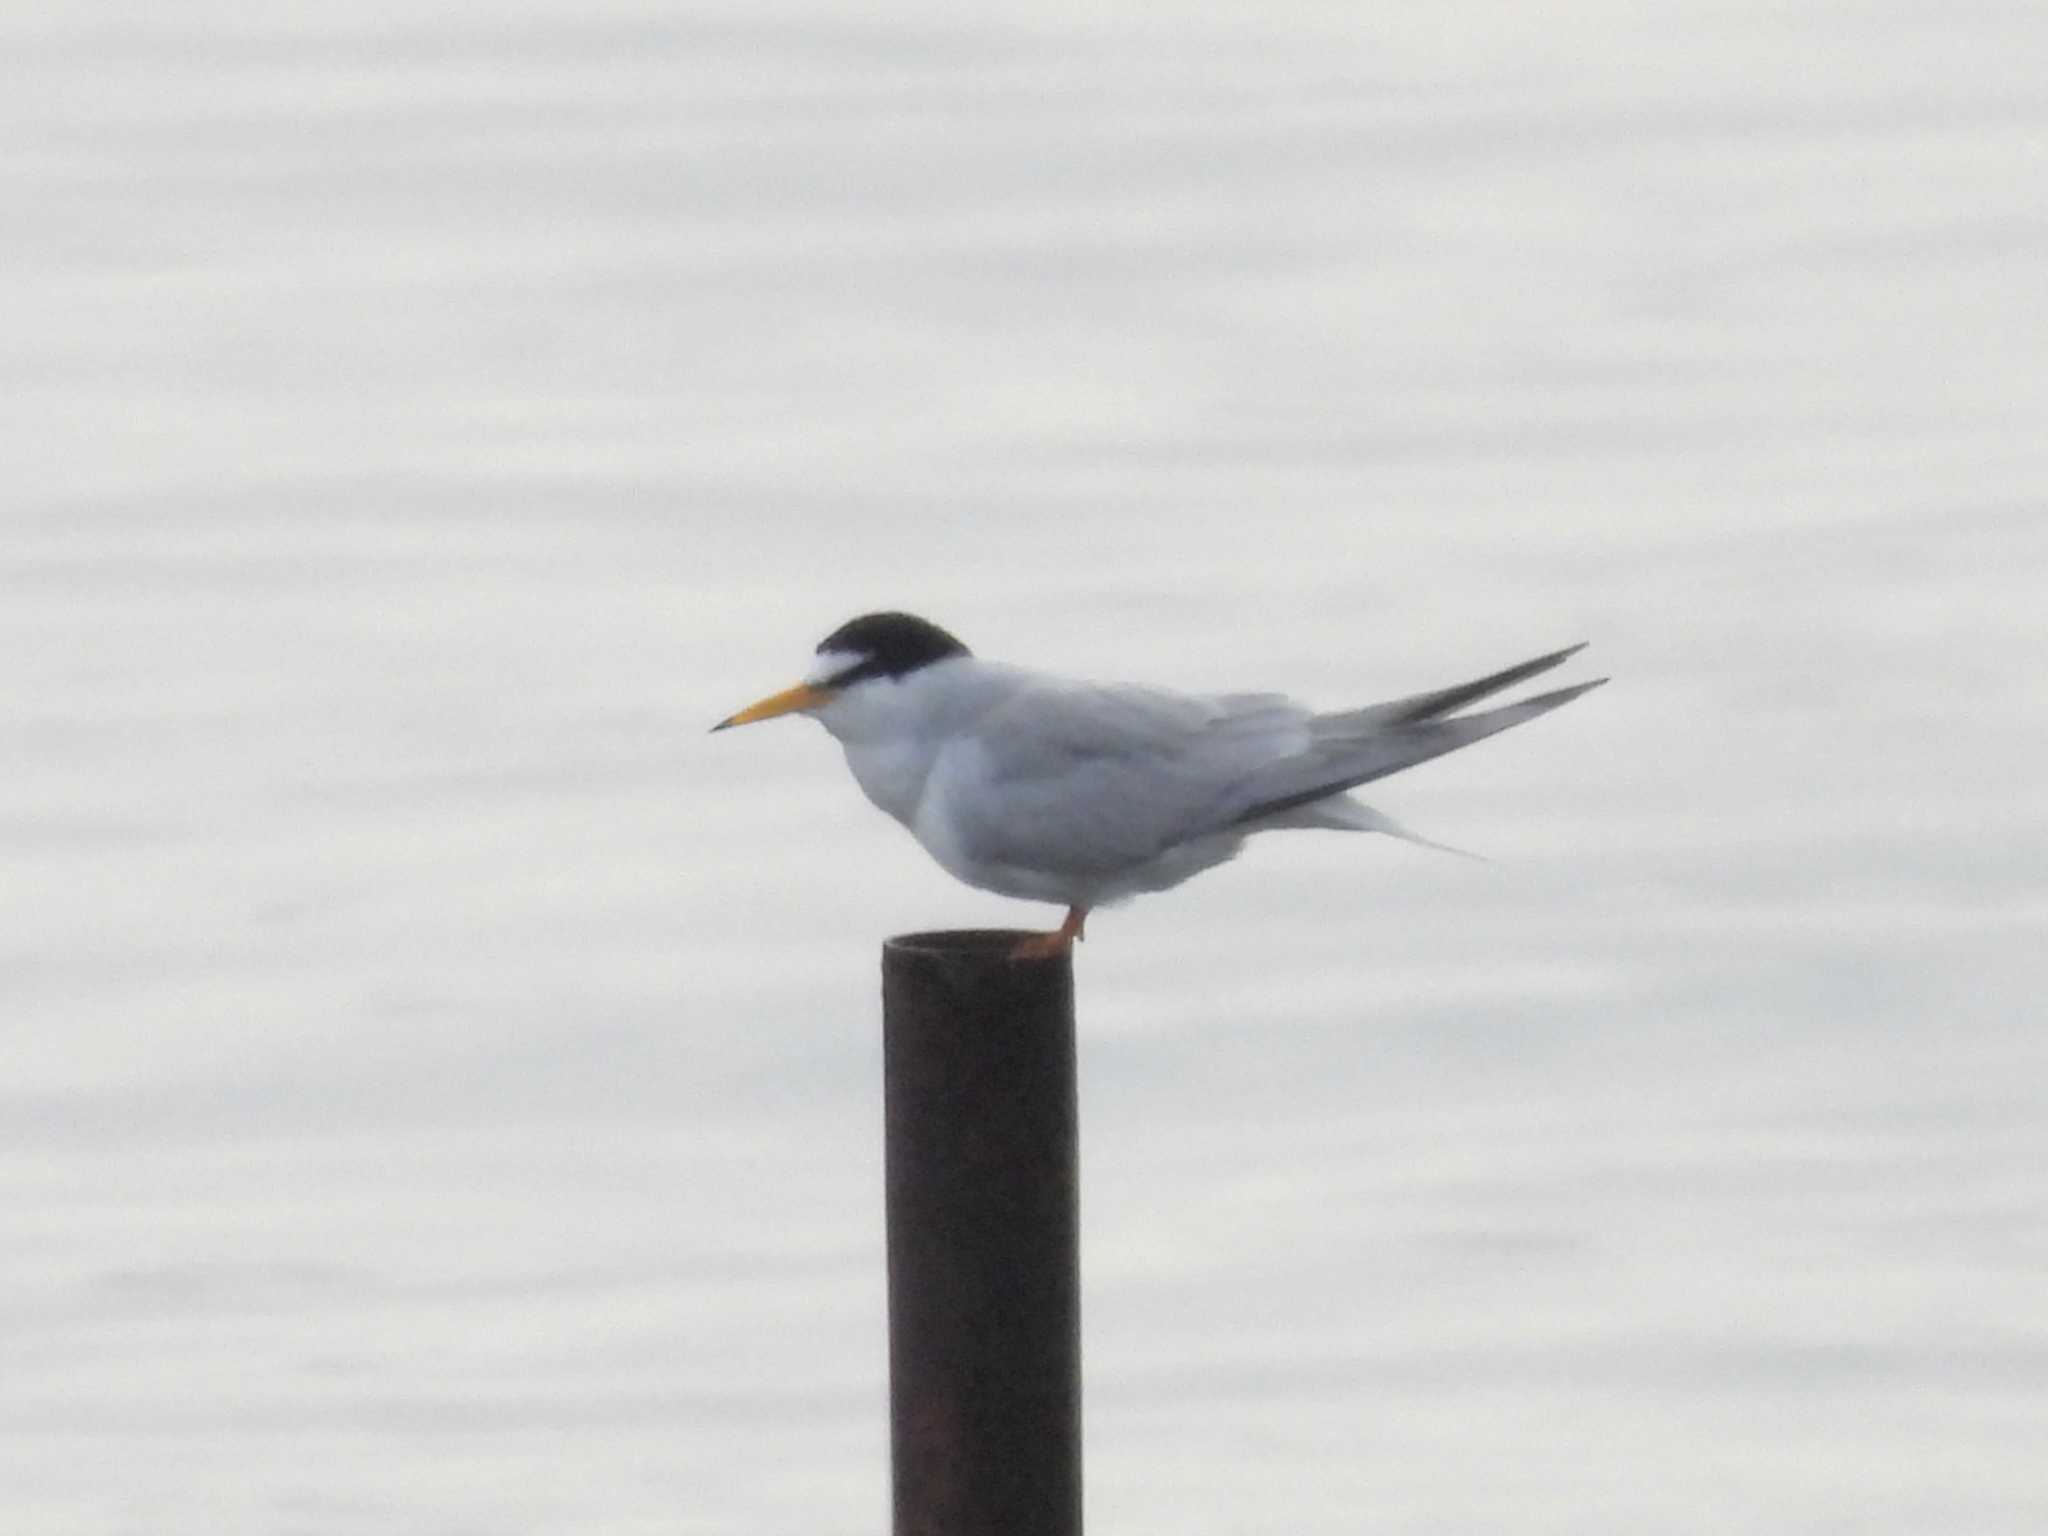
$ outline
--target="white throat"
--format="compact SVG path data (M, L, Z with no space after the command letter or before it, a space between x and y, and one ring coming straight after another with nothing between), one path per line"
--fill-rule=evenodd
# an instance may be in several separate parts
M871 802L905 825L913 825L926 784L940 755L991 706L990 667L967 657L951 657L895 678L879 677L860 680L814 710L815 717L842 745L850 769ZM858 658L822 656L814 674L823 680L857 663Z

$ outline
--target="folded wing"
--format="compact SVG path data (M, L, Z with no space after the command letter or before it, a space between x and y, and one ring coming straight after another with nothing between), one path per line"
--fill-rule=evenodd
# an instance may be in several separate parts
M1230 824L1245 826L1409 768L1545 714L1605 683L1604 678L1476 713L1442 718L1396 718L1393 723L1359 723L1357 717L1371 711L1318 717L1314 723L1316 740L1310 751L1288 761L1271 764L1238 785L1235 805L1227 812Z
M1165 849L1222 826L1216 815L1219 798L1273 764L1309 751L1314 741L1313 714L1279 695L1188 696L1144 688L1087 686L1049 680L1020 691L947 749L927 786L966 854L978 862L1034 869L1109 874L1150 860Z
M1085 686L1053 681L1021 689L945 753L927 790L946 799L948 817L967 854L979 861L1067 872L1124 870L1196 838L1244 835L1268 818L1442 755L1553 710L1599 684L1587 683L1470 715L1448 713L1560 664L1582 647L1571 647L1464 684L1358 709L1319 715L1277 694L1247 694L1202 698L1149 689Z

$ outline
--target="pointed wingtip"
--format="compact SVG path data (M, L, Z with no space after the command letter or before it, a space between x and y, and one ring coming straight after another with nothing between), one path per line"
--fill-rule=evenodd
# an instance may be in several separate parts
M1527 704L1541 704L1552 707L1563 704L1606 685L1612 679L1605 676L1561 689L1538 695L1523 701Z

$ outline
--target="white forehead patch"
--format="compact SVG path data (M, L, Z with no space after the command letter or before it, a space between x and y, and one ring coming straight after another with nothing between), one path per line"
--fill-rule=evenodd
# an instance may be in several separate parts
M836 650L830 650L817 653L811 666L804 675L803 681L809 685L819 685L863 662L867 658L862 654Z

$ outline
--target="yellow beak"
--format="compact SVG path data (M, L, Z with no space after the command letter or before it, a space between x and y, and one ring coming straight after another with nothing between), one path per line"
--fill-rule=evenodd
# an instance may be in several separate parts
M822 704L831 697L831 691L808 684L800 684L763 699L734 714L712 728L713 732L812 708Z

